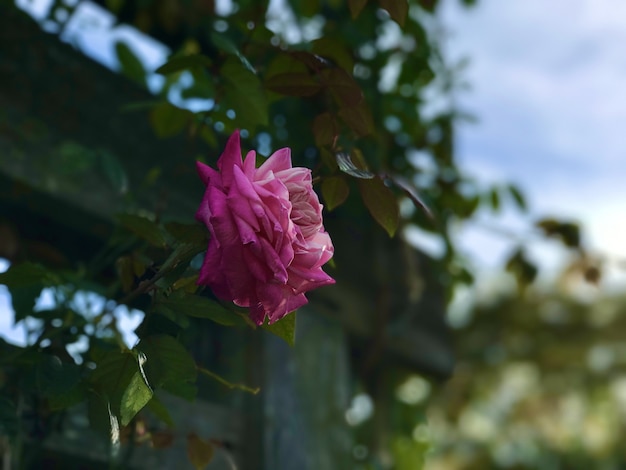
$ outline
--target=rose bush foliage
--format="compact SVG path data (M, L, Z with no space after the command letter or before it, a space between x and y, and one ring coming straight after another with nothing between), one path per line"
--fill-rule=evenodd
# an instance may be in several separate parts
M256 168L256 152L251 150L242 160L239 131L229 138L223 153L217 163L218 171L198 161L197 166L200 177L206 185L206 191L195 217L207 226L211 235L198 283L208 285L219 298L233 302L239 306L249 308L250 317L258 325L264 324L266 316L271 324L307 303L305 292L335 282L321 268L332 257L334 248L330 238L323 226L322 207L312 186L311 169L292 166L290 148L282 148L271 155L260 167Z

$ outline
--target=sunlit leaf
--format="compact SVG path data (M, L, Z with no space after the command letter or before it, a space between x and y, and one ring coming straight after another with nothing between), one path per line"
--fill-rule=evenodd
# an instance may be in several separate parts
M340 170L354 177L362 179L372 179L375 175L369 171L358 167L354 164L350 155L346 153L340 152L335 155L337 164Z
M384 183L380 177L369 179L363 179L359 180L359 187L361 195L365 205L372 216L378 223L382 227L386 230L390 237L393 237L397 229L399 222L399 208L396 196Z
M129 351L117 351L105 352L98 361L90 379L93 387L102 397L107 397L108 402L109 414L119 420L124 427L150 400L152 396L152 390L146 381L146 377L143 368L145 358L142 354L137 357Z
M205 68L211 66L212 62L210 58L201 54L196 54L194 55L181 56L172 58L155 70L155 72L164 75L182 71L191 68Z
M195 433L188 434L187 443L187 454L190 462L196 470L203 470L212 460L215 452L213 443L200 439Z
M349 192L349 187L343 177L337 176L332 176L322 180L322 186L321 188L326 208L330 211L342 204L348 196Z
M296 322L296 312L291 312L279 320L271 324L267 323L262 324L262 328L279 337L285 341L291 346L295 346Z

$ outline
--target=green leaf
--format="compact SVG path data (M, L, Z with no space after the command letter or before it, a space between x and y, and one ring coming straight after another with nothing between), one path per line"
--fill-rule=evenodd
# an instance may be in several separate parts
M80 369L77 365L70 363L63 363L56 355L43 354L41 362L37 365L36 374L39 389L43 395L49 398L53 409L62 409L77 403L81 401L84 396L84 391L80 385L81 374Z
M344 178L340 176L332 176L327 178L323 179L321 189L324 200L326 204L326 208L330 211L342 204L348 196L349 192L349 187Z
M175 427L175 424L169 412L162 402L158 399L156 395L153 395L152 399L148 403L147 407L153 414L170 428Z
M221 75L226 81L225 94L223 102L224 109L232 108L236 114L236 120L239 126L249 129L253 129L260 125L268 125L268 107L267 98L262 88L259 78L253 73L239 63L231 60L225 63L221 70Z
M316 141L316 145L320 147L325 146L329 146L333 144L339 133L339 129L335 120L330 113L326 112L316 116L313 122L312 130Z
M174 73L193 68L205 68L211 66L212 62L210 58L201 54L194 54L196 55L191 55L176 57L173 58L168 61L155 70L155 73L165 75Z
M119 158L112 153L106 150L100 149L98 152L100 159L100 164L103 171L113 189L119 194L123 194L127 193L129 186L129 182L127 174Z
M208 240L208 231L205 226L199 223L188 224L176 222L165 223L165 228L172 237L179 242L193 244L206 248Z
M509 193L519 209L524 212L528 210L527 204L525 198L520 190L517 186L511 184L507 186Z
M320 91L322 87L312 76L307 73L284 73L280 74L274 75L265 81L265 87L270 90L284 95L301 97L314 95Z
M580 246L581 238L579 224L572 222L562 222L555 219L546 218L539 220L535 225L542 230L546 236L559 239L563 242L564 245L570 248L576 248Z
M338 38L323 37L313 41L312 48L313 53L331 60L341 67L345 71L352 73L354 66L354 59L351 53L346 47L346 43L342 39Z
M379 5L388 12L392 19L402 27L403 27L408 13L409 6L407 0L379 0Z
M293 347L295 345L296 323L296 312L294 311L272 324L266 323L262 324L262 328L281 338Z
M11 303L15 314L14 321L15 324L29 316L32 316L35 304L41 293L44 284L31 284L33 285L17 286L10 286L11 299Z
M232 41L223 35L213 32L215 33L211 33L211 40L216 47L220 50L228 54L234 55L238 58L240 62L247 70L253 74L256 74L256 71L252 65L245 56L244 57Z
M107 397L110 413L113 417L118 417L123 426L127 425L132 419L150 400L153 392L147 382L143 368L146 358L142 353L137 357L129 351L110 351L103 354L98 362L90 380L94 388L100 396Z
M190 243L183 243L178 244L174 250L162 265L160 270L168 270L180 265L181 264L187 265L196 255L205 249L205 247Z
M372 179L363 179L359 180L359 187L362 199L369 212L379 225L385 229L391 238L393 237L397 229L399 222L399 209L396 197L392 191L386 186L380 176Z
M167 102L164 102L154 107L150 114L150 121L155 132L159 138L164 138L171 137L180 133L190 121L192 114L187 110L182 109Z
M348 0L348 2L352 18L356 19L366 4L368 0Z
M120 416L122 426L126 426L144 406L146 406L152 398L153 392L148 383L142 368L142 364L145 356L139 355L139 367L139 372L135 373L132 377L122 396L120 407Z
M489 198L492 210L495 212L498 212L500 208L500 201L499 192L497 187L493 187L489 192Z
M31 286L44 286L51 285L58 282L58 277L42 265L30 262L22 263L11 265L8 270L0 274L0 284L4 284L10 289Z
M323 70L320 74L322 81L328 88L331 92L337 103L341 107L354 107L362 103L364 98L363 93L359 85L354 78L341 68L336 67Z
M338 114L350 129L352 129L358 136L362 137L373 133L374 129L374 123L370 112L365 103L364 102L354 106L340 108Z
M145 87L146 85L146 72L141 61L138 58L131 48L123 42L115 42L116 53L121 67L122 73L139 84Z
M190 433L187 438L187 454L190 462L196 470L203 470L212 460L215 452L214 445L208 441L200 439L195 433Z
M181 343L171 336L167 335L153 335L146 338L142 339L135 349L142 352L146 356L145 371L149 382L153 388L162 387L167 389L167 384L181 382L195 384L197 377L196 365L194 360L189 353Z
M159 301L168 308L176 312L185 314L192 317L209 319L221 325L228 326L244 326L245 322L240 316L222 306L217 302L205 297L180 293L178 291L167 297Z
M132 232L139 237L153 245L161 248L167 246L166 241L157 223L145 217L134 214L120 214L116 217L122 226Z
M369 171L365 169L357 167L354 163L350 154L344 153L337 153L335 156L339 169L343 172L357 178L364 179L371 179L375 177L375 175Z

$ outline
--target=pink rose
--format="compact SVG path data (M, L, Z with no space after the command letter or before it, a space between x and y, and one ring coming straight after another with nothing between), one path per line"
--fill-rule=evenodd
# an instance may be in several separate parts
M292 168L289 148L280 149L270 156L259 168L255 168L256 154L251 150L242 162L239 133L237 130L229 139L217 163L219 171L199 162L196 167L207 188L196 215L197 220L205 223L212 235L197 284L208 285L219 298L232 301L237 305L249 308L250 316L256 324L262 325L267 315L271 324L307 303L305 293L315 288L336 282L320 268L332 257L334 249L331 240L322 223L322 206L312 187L311 172L308 168Z

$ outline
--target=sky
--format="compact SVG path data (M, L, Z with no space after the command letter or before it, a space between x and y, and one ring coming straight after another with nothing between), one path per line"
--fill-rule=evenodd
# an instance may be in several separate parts
M459 162L469 172L488 181L510 180L519 183L528 196L532 216L554 215L582 222L584 238L593 251L608 254L615 258L626 258L626 157L626 85L626 4L617 0L508 0L480 0L474 9L461 8L459 1L444 1L441 18L449 34L445 51L451 61L466 57L471 60L464 74L472 89L459 97L463 107L478 118L477 124L460 125L457 146ZM462 244L488 266L497 265L509 245L476 229L466 232ZM524 219L506 213L500 222L523 231ZM624 280L622 271L611 269L608 282L616 285ZM539 247L537 256L555 257L544 247Z
M531 213L525 216L510 209L497 218L483 213L478 223L459 229L457 238L462 249L485 278L499 270L512 247L511 240L484 229L483 225L496 225L524 235L530 222L540 216L554 215L583 223L584 239L594 252L626 259L626 161L624 154L626 143L626 3L616 0L478 0L476 8L462 8L459 0L443 0L439 16L447 35L444 51L450 62L466 57L471 60L464 74L472 89L459 95L461 105L478 119L476 123L461 125L458 130L457 157L462 167L479 179L493 184L505 180L519 183L530 201ZM82 14L71 19L62 37L104 64L115 65L114 43L120 39L131 39L136 52L151 71L163 63L168 53L167 48L126 26L114 26L113 17L89 2L79 4ZM538 243L530 254L549 268L558 266L566 256L552 244ZM0 334L6 336L10 328L7 299L0 285ZM42 18L51 0L17 0L36 17ZM606 285L620 288L626 284L626 275L622 270L609 268ZM9 335L16 341L23 337L23 332L13 330ZM158 86L159 77L153 77L152 86Z

